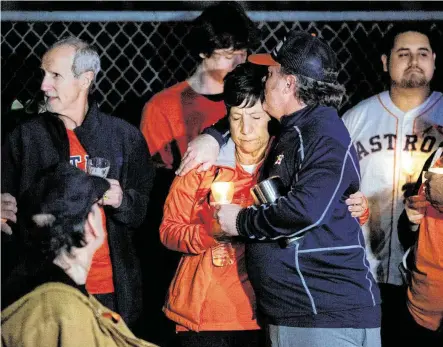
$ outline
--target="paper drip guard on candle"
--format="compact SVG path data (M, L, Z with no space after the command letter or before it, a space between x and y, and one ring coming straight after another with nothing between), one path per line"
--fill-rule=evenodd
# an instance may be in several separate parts
M429 172L436 174L443 174L443 167L431 167L433 168L429 168L428 171Z

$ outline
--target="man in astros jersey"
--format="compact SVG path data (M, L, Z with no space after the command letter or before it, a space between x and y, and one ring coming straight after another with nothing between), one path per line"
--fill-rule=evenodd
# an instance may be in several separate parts
M379 284L382 298L382 344L389 347L401 334L400 330L396 332L392 322L397 322L404 306L405 292L398 267L404 252L398 240L397 221L404 208L404 185L417 181L420 170L426 160L443 140L443 95L439 92L431 92L430 85L434 73L436 56L429 34L418 26L406 23L395 27L388 33L381 58L384 71L390 74L390 90L373 96L363 101L345 113L342 118L349 131L359 156L361 172L361 191L368 197L371 214L369 221L363 228L366 241L367 252L373 274Z

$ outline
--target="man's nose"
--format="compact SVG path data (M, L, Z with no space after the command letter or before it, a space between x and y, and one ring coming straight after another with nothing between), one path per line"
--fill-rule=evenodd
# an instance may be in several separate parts
M41 90L45 92L50 90L52 89L52 85L49 80L49 78L45 77L44 77L41 84Z
M410 62L411 66L417 66L418 62L418 55L416 54L411 54Z
M241 61L241 63L242 63L246 62L247 56L247 52L245 51L244 53L243 51L241 55L240 53L240 57L239 57Z
M233 64L233 68L234 68L238 65L244 63L246 60L247 55L246 53L244 54L236 54L234 60Z

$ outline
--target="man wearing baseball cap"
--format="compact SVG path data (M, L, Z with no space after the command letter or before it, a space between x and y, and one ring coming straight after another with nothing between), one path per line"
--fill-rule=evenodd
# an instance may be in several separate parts
M27 246L20 272L3 283L1 322L2 346L62 346L66 347L81 346L100 346L119 347L136 346L155 347L155 345L136 338L119 315L103 305L87 291L86 284L93 260L93 256L105 241L105 233L98 202L110 188L110 183L106 179L89 175L67 162L63 161L41 170L33 183L21 196L17 220L27 231L23 241Z
M337 81L336 57L331 48L320 39L305 32L291 31L271 54L249 56L249 62L269 66L265 86L264 109L280 122L280 132L264 163L260 180L279 175L287 191L274 202L246 208L235 205L219 206L217 217L225 234L247 238L247 269L257 297L259 313L267 325L272 346L380 346L380 303L379 292L367 262L363 234L357 219L352 217L345 202L351 194L358 191L360 176L358 158L348 133L336 110L345 91ZM219 136L219 141L224 142L223 136Z

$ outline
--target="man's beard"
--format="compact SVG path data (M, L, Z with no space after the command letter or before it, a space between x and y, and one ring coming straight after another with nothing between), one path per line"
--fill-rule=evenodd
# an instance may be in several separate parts
M427 80L425 76L416 76L412 75L407 78L403 78L399 81L394 81L393 79L391 83L393 87L394 86L407 89L418 88L429 86L430 82L430 81Z

